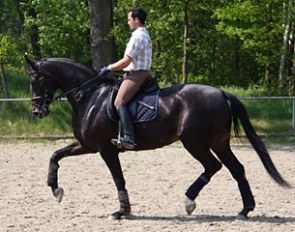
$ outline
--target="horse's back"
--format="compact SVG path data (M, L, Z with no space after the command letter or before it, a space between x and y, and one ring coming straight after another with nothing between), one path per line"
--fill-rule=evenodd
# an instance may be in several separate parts
M186 84L181 84L162 89L160 95L162 99L170 99L170 102L178 102L179 104L188 106L189 108L193 108L195 105L198 110L204 109L208 110L209 108L218 110L217 109L221 107L224 108L224 107L229 108L225 97L223 93L220 89L210 86L201 84L191 83ZM171 101L172 98L175 101Z

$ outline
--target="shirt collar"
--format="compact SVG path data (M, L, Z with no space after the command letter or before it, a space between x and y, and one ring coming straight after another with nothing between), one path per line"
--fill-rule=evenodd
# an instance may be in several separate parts
M133 33L141 31L146 31L146 27L145 26L141 26L139 27L132 32Z

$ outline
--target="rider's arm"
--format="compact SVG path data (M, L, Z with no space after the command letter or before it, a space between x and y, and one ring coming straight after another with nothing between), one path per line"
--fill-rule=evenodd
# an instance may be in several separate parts
M126 55L123 58L116 62L112 64L108 65L108 70L113 71L117 71L121 70L125 68L132 62L132 58Z

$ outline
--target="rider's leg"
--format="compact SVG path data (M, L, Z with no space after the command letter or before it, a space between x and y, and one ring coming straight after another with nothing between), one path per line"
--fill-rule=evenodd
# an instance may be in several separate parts
M133 125L130 114L129 110L125 103L123 103L119 106L118 113L120 119L123 135L120 139L120 143L123 144L121 145L127 149L134 149L135 145L136 145L134 141L134 136ZM111 140L112 144L116 145L118 144L118 140L117 138Z
M114 103L118 111L118 114L120 119L123 136L120 140L121 144L127 149L134 149L135 144L134 142L134 138L133 125L131 119L129 110L127 105L130 101L143 86L149 80L150 76L149 72L143 71L138 71L140 72L135 72L125 77L120 87ZM118 142L118 139L112 139L111 142L116 146Z

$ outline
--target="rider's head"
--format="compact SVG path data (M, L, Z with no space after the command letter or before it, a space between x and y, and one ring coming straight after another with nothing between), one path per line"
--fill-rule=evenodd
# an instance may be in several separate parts
M141 8L131 8L128 12L128 24L131 30L133 31L139 27L145 25L146 18L147 16L146 12Z

